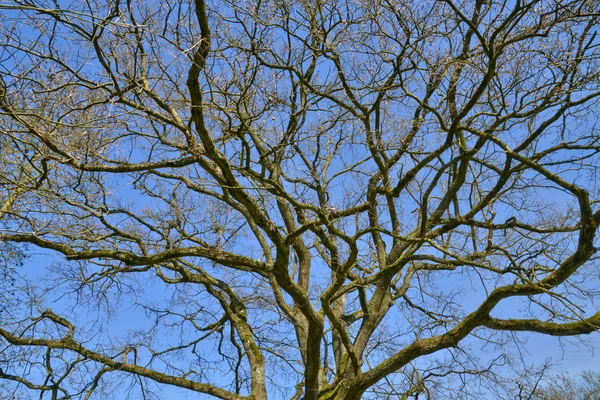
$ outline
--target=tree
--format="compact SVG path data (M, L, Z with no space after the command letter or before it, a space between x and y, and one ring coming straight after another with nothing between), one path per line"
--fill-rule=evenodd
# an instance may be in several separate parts
M600 220L598 102L600 92L599 3L594 0L463 1L309 0L121 2L20 0L1 3L0 178L1 239L6 245L52 256L46 280L21 284L22 306L2 311L0 331L0 389L6 398L33 395L40 398L111 398L111 393L128 393L132 398L160 397L167 386L222 399L265 398L321 399L478 397L478 380L499 383L519 331L566 337L587 334L600 330L597 251Z
M596 371L586 370L574 376L564 372L551 376L547 379L544 379L543 373L534 378L534 382L525 385L519 382L519 393L513 397L520 399L543 400L592 400L597 399L600 395L600 373Z

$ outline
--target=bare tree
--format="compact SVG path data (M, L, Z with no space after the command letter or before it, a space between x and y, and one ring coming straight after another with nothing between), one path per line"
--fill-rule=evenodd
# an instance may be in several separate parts
M0 313L0 390L4 398L110 398L116 392L135 398L157 398L167 387L224 399L265 398L324 399L478 397L477 380L500 383L499 373L510 364L517 331L572 337L600 330L597 229L600 223L598 100L600 90L599 6L597 0L463 0L418 1L406 0L104 1L19 0L0 3L0 217L2 246L55 256L44 280L20 284L22 304Z
M570 374L564 371L558 374L543 376L546 371L542 370L537 376L531 376L525 377L524 381L517 382L517 390L512 397L521 400L594 400L600 398L600 372L589 370L583 371L576 375Z

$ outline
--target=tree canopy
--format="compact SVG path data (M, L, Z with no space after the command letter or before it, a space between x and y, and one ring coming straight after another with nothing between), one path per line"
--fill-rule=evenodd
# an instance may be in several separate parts
M14 288L0 297L9 307L0 307L0 395L6 398L103 399L119 392L134 398L158 398L169 387L208 398L337 400L366 398L481 397L480 381L501 385L501 370L510 366L519 332L575 337L600 330L598 240L600 220L598 99L600 95L599 1L595 0L254 0L82 1L13 0L0 3L0 254L6 263L2 282ZM46 271L35 283L19 276L26 269Z

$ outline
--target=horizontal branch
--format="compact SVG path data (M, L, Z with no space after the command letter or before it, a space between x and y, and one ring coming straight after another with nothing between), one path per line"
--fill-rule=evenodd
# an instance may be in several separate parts
M83 347L82 344L68 338L57 340L26 338L15 335L3 329L0 329L0 336L9 343L16 346L26 346L45 347L51 349L60 349L72 351L86 358L106 366L114 370L118 370L144 377L159 383L170 385L192 390L201 393L205 393L221 399L230 400L241 400L247 398L216 387L212 385L201 383L183 378L170 375L147 368L132 364L115 361L114 359Z
M492 329L497 330L524 331L541 333L554 336L569 336L585 334L590 334L600 329L600 311L589 318L574 322L559 324L561 323L539 321L535 319L510 319L506 320L491 318L483 321L482 326Z

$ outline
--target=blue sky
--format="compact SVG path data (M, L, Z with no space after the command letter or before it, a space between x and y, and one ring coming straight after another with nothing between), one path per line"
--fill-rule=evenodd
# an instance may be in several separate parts
M57 240L74 232L80 233L82 248L122 248L135 253L208 243L263 261L267 257L241 214L217 196L206 195L202 190L220 190L217 175L210 176L211 160L202 165L125 174L82 173L60 158L65 169L51 169L53 196L41 191L25 201L21 230L37 224L45 236ZM192 285L166 285L156 278L153 267L145 272L110 274L92 284L96 272L122 269L125 264L99 259L92 262L67 261L50 252L30 247L31 257L19 271L40 296L39 312L48 307L79 322L89 344L100 347L138 345L140 358L148 359L146 344L166 348L202 335L192 322L215 323L222 317L215 299ZM279 228L285 232L274 198L256 176L262 174L258 146L252 145L251 135L258 136L271 156L281 146L294 112L292 99L298 81L283 68L264 68L247 54L251 39L236 37L244 31L234 17L252 9L233 9L214 5L215 45L203 84L207 94L207 126L223 154L237 167L237 179ZM373 87L357 89L358 100L345 98L334 58L324 50L315 72L304 121L279 161L287 174L284 187L309 205L308 219L364 202L367 181L378 169L366 143L369 130L347 104L373 102L379 92ZM130 163L185 157L191 152L181 128L167 117L147 117L142 106L150 103L152 112L166 112L134 85L122 98L135 104L117 103L101 89L91 97L99 102L85 109L89 99L68 85L56 93L48 91L35 92L35 85L23 78L23 102L34 111L51 102L49 114L64 112L54 139L80 162ZM429 69L441 68L439 88L430 98L432 111L423 118L423 127L403 161L389 171L392 187L428 153L436 150L448 136L440 125L450 112L446 103L452 63L444 64L444 57L455 57L451 35L427 38L422 53L414 49L414 72L407 72L406 83L388 91L377 118L384 156L394 154L406 138L420 103L413 98L425 95ZM117 21L107 29L105 46L123 57L118 61L110 59L123 86L143 69L152 90L172 103L184 121L190 116L185 81L191 50L195 48L194 35L183 36L178 44L154 33L169 30L170 24L154 28L152 7L143 5L131 15L147 17L147 25ZM189 259L249 298L249 318L264 343L278 349L269 355L269 372L293 386L301 366L279 358L277 352L298 359L290 327L265 300L268 287L262 278L224 268L198 256ZM577 218L574 200L549 181L540 184L540 175L530 171L518 177L511 193L473 217L499 224L511 217L534 227L563 219L574 225ZM501 275L497 280L477 274L474 269L460 268L454 272L418 273L408 294L436 312L439 305L462 315L474 310L483 300L488 286L511 283L517 275ZM332 41L339 43L342 63L353 85L384 80L396 68L384 54L400 46L395 33L360 42L362 30L374 29L376 19L363 25L361 9L355 23L361 29L345 34L346 23L333 14ZM458 146L432 159L395 201L400 217L399 235L408 235L418 225L420 205L429 210L436 208L452 181L445 169L460 157ZM579 29L554 35L551 44L522 58L521 48L508 49L495 86L510 85L521 79L533 88L502 106L533 108L559 68L535 68L563 50L562 41ZM518 357L522 354L525 370L550 360L558 367L574 371L593 367L593 349L599 345L598 332L589 336L589 345L537 335L515 334L524 345L506 347ZM231 360L219 355L220 337L216 334L193 350L192 345L155 366L199 366L195 377L226 385L232 380ZM569 254L577 244L574 233L557 234L551 248L544 249L545 239L522 228L509 228L506 233L497 228L492 239L521 255L542 250L526 263L560 264L551 256ZM257 35L264 42L264 60L274 63L297 57L302 73L309 69L311 53L300 38L311 33L298 10L293 13L296 39L290 39L277 30ZM591 111L584 109L553 125L521 153L531 155L563 141L596 135L597 104L592 102ZM490 169L482 162L473 167L466 186L456 195L462 213L476 201L475 185L484 193L492 187L508 151L492 140L481 152ZM112 84L89 43L60 29L57 47L78 67L79 76L94 77L108 87ZM25 56L6 51L0 71L16 73L8 82L19 88L19 73L50 79L74 79L66 68L59 73L46 59L35 67L36 53ZM562 167L560 157L578 153L564 150L555 155L546 168L598 195L595 157ZM410 324L421 321L422 316L404 304L390 311L379 335L389 334L400 345L413 338ZM500 127L495 134L509 149L519 145L525 136L556 108L558 104L532 118L515 118L515 123ZM331 281L331 269L318 253L323 247L311 231L305 235L314 259L309 296L316 301L320 290ZM525 299L501 302L492 315L496 317L546 316L543 310ZM487 93L489 103L483 101L464 116L474 129L488 126L494 114L484 107L502 105L494 89ZM458 103L472 91L484 68L475 61L466 66ZM144 44L158 61L144 70L136 58L142 51L133 38L135 29L149 29ZM18 26L18 35L35 42L34 27L42 33L37 45L43 52L52 41L45 35L51 27L30 19L32 32ZM457 255L475 252L466 225L448 241ZM500 349L475 338L464 341L474 356L491 359ZM351 236L368 224L365 214L341 219L338 226ZM375 265L372 245L365 239L358 243L362 255L355 267ZM583 289L596 290L599 279L591 262L586 275L577 276ZM244 140L251 143L249 154L256 175L243 173ZM139 396L127 381L111 393L119 398ZM440 241L424 245L418 255L440 257ZM329 189L328 199L320 198L309 161L319 170L318 184ZM394 19L383 14L380 29L391 29ZM508 258L492 257L498 268L508 268ZM466 144L473 147L482 135L468 134ZM548 44L539 38L527 43L537 49ZM591 92L592 83L572 95L581 97ZM163 397L170 398L180 390L164 388ZM45 212L71 211L46 220ZM357 309L357 293L348 297L348 304ZM77 17L78 25L90 27L90 19ZM594 309L593 301L582 299L588 313ZM235 354L235 345L224 343L228 355ZM111 223L124 234L109 235ZM483 246L485 230L478 231L479 246ZM373 355L372 363L383 360L384 352ZM382 216L382 226L390 231L391 222ZM135 241L136 234L149 244L146 248ZM414 363L419 366L435 361L431 357ZM158 10L173 18L165 3ZM278 20L264 11L265 23ZM422 336L442 331L437 325ZM387 250L391 249L392 237L385 237ZM411 67L408 56L400 67ZM251 81L247 92L238 87ZM153 330L155 321L166 324ZM165 316L167 308L178 315ZM453 33L465 28L458 23ZM372 48L373 54L357 53ZM438 171L444 178L434 182ZM509 375L508 367L498 370Z

